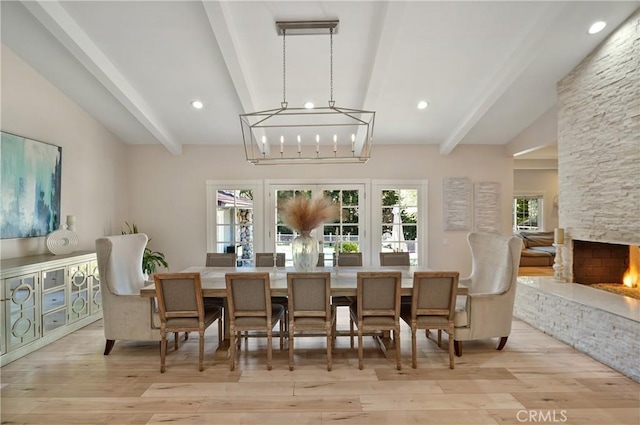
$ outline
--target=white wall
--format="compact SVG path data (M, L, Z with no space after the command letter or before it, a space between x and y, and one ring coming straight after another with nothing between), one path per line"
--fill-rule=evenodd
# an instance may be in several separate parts
M554 199L558 194L558 170L530 170L516 169L514 172L514 194L518 195L533 194L543 194L543 231L553 231L558 225L558 207L553 204Z
M1 52L1 130L62 147L61 221L64 222L66 215L73 214L77 217L76 229L79 239L79 250L95 250L95 239L103 235L119 233L128 208L127 193L128 182L127 149L117 138L3 45ZM4 259L38 254L47 252L44 236L39 238L7 239L0 241L0 257Z
M165 253L173 271L177 271L186 266L204 264L206 248L205 180L263 179L383 179L427 179L429 183L429 230L428 265L433 268L459 270L464 276L470 272L471 260L466 238L467 232L443 231L442 193L443 177L468 177L474 182L489 181L501 183L502 219L502 234L511 234L511 202L513 190L513 159L506 155L503 146L459 146L448 156L439 155L439 146L374 146L371 160L365 165L334 164L298 166L255 166L246 162L241 145L234 147L221 147L185 146L181 156L174 156L159 146L132 146L128 148L129 159L131 216L127 219L136 222L152 239L150 247ZM448 245L443 245L444 238L448 240Z

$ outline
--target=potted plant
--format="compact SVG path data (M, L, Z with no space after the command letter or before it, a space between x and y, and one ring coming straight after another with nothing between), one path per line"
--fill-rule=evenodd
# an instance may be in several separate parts
M156 271L159 266L166 268L168 268L168 262L167 262L164 254L160 252L153 251L147 246L144 251L143 255L142 266L142 272L148 276L152 276ZM125 221L126 229L121 230L123 235L128 234L135 234L139 233L137 226L135 223L130 224Z

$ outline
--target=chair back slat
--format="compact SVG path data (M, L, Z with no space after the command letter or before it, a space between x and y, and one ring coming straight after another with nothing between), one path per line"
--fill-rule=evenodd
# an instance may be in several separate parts
M358 267L363 266L363 260L361 251L355 253L351 252L349 253L339 253L337 257L337 265L347 267ZM333 261L336 266L336 255L334 252Z
M329 318L331 312L330 305L331 300L330 295L330 272L293 272L287 274L287 280L289 304L289 310L293 317L318 317Z
M236 253L207 253L206 260L206 267L236 267Z
M273 260L274 254L272 253L255 253L255 263L256 267L274 267L274 258ZM276 267L285 267L285 253L276 253Z
M193 318L196 322L204 320L204 305L202 297L200 273L164 273L154 275L156 294L158 301L158 309L160 320L169 330L174 319ZM176 323L180 323L180 327L184 327L184 320L176 320Z
M443 316L452 321L455 311L455 306L459 276L459 272L415 272L414 277L412 297L412 316L420 315L439 316Z
M259 273L227 273L225 277L226 282L229 316L271 317L271 301L269 273L257 272Z
M379 256L380 258L380 265L384 267L385 266L410 266L410 259L409 252L381 252Z
M402 276L401 272L358 272L357 277L357 308L359 319L366 316L393 316L397 318L400 312L401 282Z

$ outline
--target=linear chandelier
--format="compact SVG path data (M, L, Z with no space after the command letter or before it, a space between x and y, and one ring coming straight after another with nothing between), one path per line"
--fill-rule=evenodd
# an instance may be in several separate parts
M243 142L247 161L257 165L341 163L366 163L370 158L375 116L376 112L336 106L333 96L333 37L339 21L310 21L276 22L277 32L283 36L283 98L279 108L244 114L240 114ZM330 45L330 96L327 107L289 107L286 98L286 35L321 34L329 33Z

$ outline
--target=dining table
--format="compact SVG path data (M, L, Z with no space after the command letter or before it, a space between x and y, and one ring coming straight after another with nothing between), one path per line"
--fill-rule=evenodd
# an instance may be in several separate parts
M180 271L186 273L199 273L201 277L201 282L203 297L226 297L226 288L225 275L228 273L269 272L271 291L273 296L287 296L287 273L297 271L292 267L214 267L192 266ZM317 267L312 270L316 272L331 272L331 296L355 296L357 287L357 272L366 272L400 271L402 275L402 285L401 294L409 297L412 293L414 272L427 271L434 271L424 266L406 266L350 267L341 266L337 267ZM155 297L155 287L152 283L140 291L141 297ZM459 284L457 293L462 296L468 294L468 287Z
M191 266L179 271L183 273L199 273L201 277L201 284L203 297L214 297L226 299L227 293L225 275L231 273L269 272L271 296L287 296L287 273L296 271L295 267L217 267ZM338 266L336 267L315 267L312 272L329 272L331 276L331 296L356 296L357 288L357 272L374 272L397 271L402 272L401 291L402 296L412 296L413 278L415 272L435 270L422 266L400 266L356 267ZM216 351L216 358L226 358L229 345L228 321L225 316L224 334L223 342ZM392 357L395 347L391 346L391 341L387 334L382 337L375 337L385 356ZM140 297L156 297L155 285L151 283L140 290ZM468 294L468 287L459 283L457 295L464 296Z

